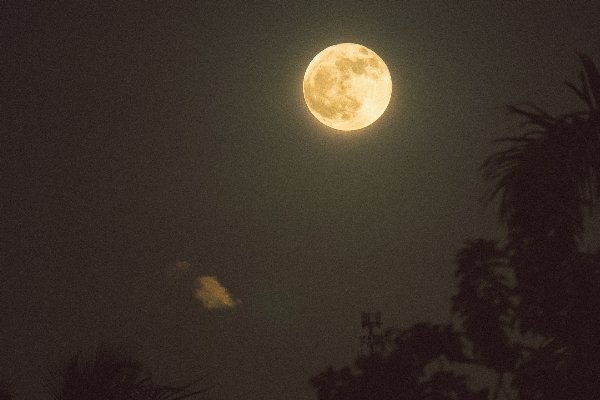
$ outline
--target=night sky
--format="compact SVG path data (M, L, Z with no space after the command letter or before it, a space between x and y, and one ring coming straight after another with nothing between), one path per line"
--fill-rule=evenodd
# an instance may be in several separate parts
M419 321L448 322L451 296L455 293L454 258L465 239L502 237L493 207L485 209L481 201L485 191L478 167L495 148L490 141L516 132L520 120L506 116L506 105L533 102L555 113L582 108L562 82L578 80L577 50L600 62L600 7L589 1L293 1L43 2L17 1L0 4L0 376L12 382L18 398L40 397L50 367L78 351L107 340L126 343L162 383L182 383L202 375L216 400L305 400L317 398L307 380L328 366L349 365L358 354L361 311L382 310L384 326L405 328ZM360 43L376 52L387 64L393 80L392 100L382 118L363 130L345 134L322 125L310 113L303 100L302 79L310 60L325 47L344 42ZM229 307L207 309L196 293L200 277L213 276L231 295Z

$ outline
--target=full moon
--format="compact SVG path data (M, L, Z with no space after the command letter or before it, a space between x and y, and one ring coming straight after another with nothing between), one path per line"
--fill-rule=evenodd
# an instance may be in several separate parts
M346 131L361 129L375 122L385 111L391 98L392 86L391 78L388 68L381 58L373 51L359 44L343 43L328 47L315 56L308 66L304 76L303 85L304 99L311 113L322 123L337 130Z

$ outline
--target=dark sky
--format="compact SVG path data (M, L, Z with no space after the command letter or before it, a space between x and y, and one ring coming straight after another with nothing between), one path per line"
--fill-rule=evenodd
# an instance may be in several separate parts
M316 398L307 380L326 367L348 365L357 354L361 311L382 310L384 326L407 327L418 321L446 322L454 289L454 255L466 239L500 236L492 209L484 210L480 201L485 189L477 168L493 149L490 140L514 132L519 121L506 117L505 104L532 101L554 112L570 111L579 103L560 82L575 79L580 68L575 51L588 52L597 62L600 45L600 8L589 1L428 1L258 1L80 2L4 2L0 7L0 218L0 375L13 381L17 395L27 399L40 394L49 366L106 339L130 343L161 382L180 382L206 373L215 399L307 400ZM392 101L381 119L357 134L343 135L320 124L309 112L302 97L302 76L311 59L325 47L342 42L362 43L384 59L393 77ZM240 303L234 308L207 310L194 295L195 278L213 275Z

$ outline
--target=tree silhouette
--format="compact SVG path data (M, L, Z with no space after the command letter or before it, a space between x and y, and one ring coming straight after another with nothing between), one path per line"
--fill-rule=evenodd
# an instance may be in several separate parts
M328 367L327 369L311 379L310 382L317 391L318 400L349 399L352 393L351 390L352 382L355 377L348 366L338 371L334 370L332 367Z
M104 344L99 346L90 354L86 355L81 352L74 354L55 375L51 383L50 393L53 400L174 400L180 400L201 394L207 391L207 388L195 391L189 390L192 385L180 386L162 386L154 384L151 374L144 370L141 363L133 359L117 347Z
M376 399L380 400L405 399L452 399L457 398L475 400L483 400L487 398L487 391L474 392L469 389L464 377L458 376L447 368L450 362L462 359L460 336L449 327L425 323L421 323L403 331L389 330L386 334L384 340L387 350L365 357L358 357L353 368L345 367L338 371L330 367L309 381L317 391L318 400L363 400ZM425 369L432 364L436 364L434 372L429 372Z
M526 118L525 126L529 128L522 136L500 139L511 146L487 159L483 166L484 177L494 185L489 198L500 197L500 217L509 230L506 252L517 283L514 294L519 304L514 308L521 332L541 336L544 340L541 347L525 351L514 382L519 388L522 398L589 398L600 391L600 331L597 327L600 287L598 277L600 270L598 255L586 254L581 250L586 212L592 210L600 194L600 113L598 107L600 99L600 74L589 56L579 55L584 68L580 75L581 87L566 83L587 106L587 110L570 113L555 117L536 107L529 109L510 107L511 112Z
M458 253L456 274L459 290L452 300L452 311L458 318L458 328L470 347L464 352L465 362L478 365L496 373L498 377L492 396L493 400L497 399L506 375L513 371L521 355L520 345L516 331L518 331L514 308L517 303L515 296L515 282L509 266L507 251L496 242L480 239L468 243Z
M484 178L494 184L489 199L500 196L500 216L509 228L509 237L512 242L555 237L566 246L574 246L583 233L583 207L591 207L600 194L600 116L598 107L600 100L600 75L595 65L588 56L580 54L579 57L585 69L580 73L581 89L569 82L565 82L587 106L589 110L573 112L555 117L534 106L527 108L509 106L509 112L526 118L523 126L529 128L523 135L500 139L496 142L509 144L508 148L492 155L483 164Z
M453 327L418 324L407 330L389 335L386 341L389 351L369 358L357 359L354 367L336 371L331 368L311 380L320 399L386 399L391 398L426 399L499 399L502 393L503 398L536 399L596 399L600 390L600 250L589 254L582 250L587 213L592 211L600 196L600 74L589 56L579 54L583 69L580 74L581 86L565 83L587 106L587 110L574 112L555 117L534 106L523 108L509 106L510 112L526 119L524 134L498 140L507 147L491 155L482 166L484 179L491 184L488 201L499 198L499 218L508 229L507 239L501 242L481 239L467 242L456 257L458 292L452 299ZM463 376L456 375L454 366L468 364L497 373L497 382L491 391L473 392Z

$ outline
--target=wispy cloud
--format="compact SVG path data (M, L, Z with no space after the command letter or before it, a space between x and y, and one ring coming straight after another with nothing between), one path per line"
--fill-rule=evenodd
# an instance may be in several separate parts
M171 264L165 267L166 274L170 278L176 277L187 273L190 269L191 265L188 261L178 261L174 264Z
M195 297L203 303L204 307L208 309L221 308L232 308L241 303L240 300L232 298L227 289L220 284L215 276L201 276L196 279L195 284L196 284Z

